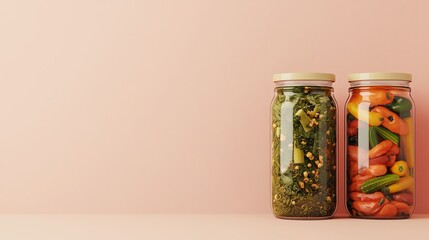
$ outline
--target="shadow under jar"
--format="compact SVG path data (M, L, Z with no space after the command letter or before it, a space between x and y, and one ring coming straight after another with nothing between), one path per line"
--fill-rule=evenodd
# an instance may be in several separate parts
M359 73L349 75L350 88L345 110L346 148L346 203L349 216L363 218L408 218L412 213L415 205L414 201L415 197L414 185L415 169L415 130L414 123L415 109L410 93L411 74L401 73Z
M272 210L274 215L279 218L302 219L309 219L328 218L334 215L337 205L337 144L337 104L334 98L332 84L335 80L335 75L324 73L283 73L274 75L275 89L275 95L272 102L272 124L271 128L272 142Z

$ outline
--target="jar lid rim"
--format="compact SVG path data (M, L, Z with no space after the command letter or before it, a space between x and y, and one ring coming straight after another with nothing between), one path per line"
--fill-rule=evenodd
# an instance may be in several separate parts
M335 74L329 73L308 72L291 72L287 73L278 73L273 75L273 80L274 82L285 81L301 81L299 80L308 81L326 81L335 82Z
M412 74L408 73L394 72L367 72L365 73L355 73L348 75L348 78L349 82L364 81L369 81L367 80L376 81L406 81L411 82L412 80Z

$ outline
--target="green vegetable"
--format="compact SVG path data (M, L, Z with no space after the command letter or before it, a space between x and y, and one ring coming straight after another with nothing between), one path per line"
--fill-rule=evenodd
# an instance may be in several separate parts
M370 148L373 148L374 147L379 143L377 134L376 129L376 127L370 126L369 129L369 138Z
M387 129L381 126L374 128L378 135L379 135L385 140L389 140L393 142L394 144L398 145L399 141L399 135L394 133Z
M404 97L396 96L391 104L387 105L387 108L401 115L401 117L403 113L409 113L412 107L412 102L408 99Z
M386 175L367 180L361 185L361 188L362 192L367 193L373 193L383 188L399 181L399 176L395 174L388 174Z
M309 126L309 125L311 121L310 117L302 110L304 109L300 109L296 112L295 116L299 116L301 124L305 131L306 132L310 131L312 129Z

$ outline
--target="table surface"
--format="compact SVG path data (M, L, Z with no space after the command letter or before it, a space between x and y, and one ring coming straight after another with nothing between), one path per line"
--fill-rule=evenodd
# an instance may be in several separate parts
M400 239L429 239L426 235L429 225L429 215L414 215L411 219L399 220L376 220L354 219L343 217L338 217L326 220L281 220L267 214L253 215L248 214L234 215L221 214L207 215L136 215L0 215L0 240L30 239L59 240L77 239L81 240L88 239L100 239L104 240L115 239L125 240L132 239L248 239L343 239Z

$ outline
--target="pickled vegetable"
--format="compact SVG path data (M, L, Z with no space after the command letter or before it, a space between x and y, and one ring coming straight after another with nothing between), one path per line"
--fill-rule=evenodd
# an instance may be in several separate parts
M370 103L370 106L384 105L392 103L393 100L394 102L394 96L392 92L385 90L373 90L375 91L367 92L364 94L358 94L354 95L350 101L351 102L361 103L362 102L366 102Z
M318 87L283 87L278 89L272 105L272 208L275 215L279 217L324 217L333 215L336 205L336 104L329 91Z
M390 109L398 114L411 112L410 111L412 107L412 102L408 99L404 97L395 97L392 103L386 106Z
M406 190L412 186L413 186L414 182L414 181L413 177L410 176L406 176L401 178L397 182L387 187L389 189L390 193L394 193L399 192Z
M390 168L391 172L401 177L407 175L408 173L408 167L407 162L400 160L398 161L396 161L394 165Z
M382 125L386 128L390 130L391 132L396 133L400 135L404 135L408 134L408 127L404 120L401 119L397 114L382 106L377 106L370 111L373 112L380 113L383 118L383 120Z
M361 187L362 192L367 193L373 193L377 191L386 186L388 186L395 183L399 181L399 177L397 175L393 174L387 174L389 175L382 176L368 180L363 183Z
M393 133L387 129L383 127L373 127L378 135L385 140L391 140L394 144L398 145L399 141L399 137L398 135Z
M370 112L367 110L363 108L359 108L359 104L352 102L351 102L347 104L347 108L350 113L356 118L362 121L369 123L369 125L374 126L378 126L382 124L383 120L383 118L381 114L377 112Z

